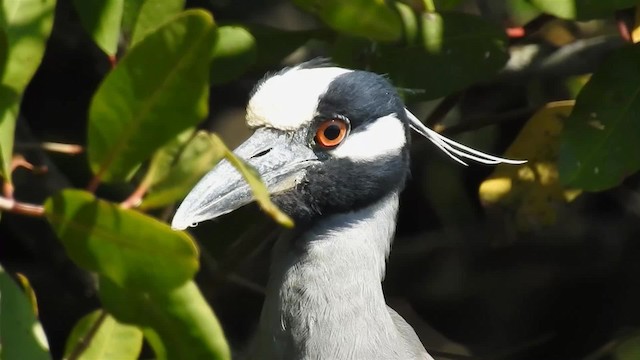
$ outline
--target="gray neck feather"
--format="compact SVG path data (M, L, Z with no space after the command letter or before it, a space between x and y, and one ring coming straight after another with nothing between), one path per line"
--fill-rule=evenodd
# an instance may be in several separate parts
M252 351L253 359L397 359L405 355L393 350L400 339L386 305L381 284L385 271L385 264L395 230L398 205L398 194L394 192L375 204L357 211L328 217L297 238L285 235L278 240L274 248L271 273L259 327Z

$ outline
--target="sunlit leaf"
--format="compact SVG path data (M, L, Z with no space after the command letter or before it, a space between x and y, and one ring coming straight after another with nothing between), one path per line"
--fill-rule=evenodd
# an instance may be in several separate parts
M136 360L141 352L143 341L143 335L141 330L137 327L120 323L110 315L101 310L95 310L82 318L77 322L67 340L65 351L65 359L84 342L87 341L87 337L91 336L87 346L76 359L81 360ZM97 330L94 334L90 334L91 328L97 326Z
M37 69L44 53L46 43L52 28L55 4L55 0L2 0L0 4L0 32L6 37L0 42L5 44L5 62L4 71L0 71L1 78L0 83L0 176L10 183L10 165L13 149L13 137L21 95ZM4 47L0 44L0 48Z
M145 337L153 349L158 359L179 359L184 360L195 359L230 359L230 351L221 327L216 317L193 281L190 281L179 287L166 292L150 291L141 291L137 289L122 288L103 277L100 281L99 293L103 304L118 320L143 327Z
M190 131L183 134L168 146L164 147L155 154L143 181L150 190L139 208L144 209L166 206L183 198L205 173L224 157L226 148L217 148L211 139L211 134L201 131L194 134Z
M254 64L257 54L256 41L252 34L245 28L241 26L229 25L227 26L222 26L218 28L218 37L212 51L210 77L212 84L219 84L227 82L234 79L248 70Z
M295 0L294 2L301 7L306 10L316 14L328 25L335 30L356 36L360 36L375 40L386 41L398 40L402 34L402 27L400 19L398 15L392 7L384 0L328 0L324 1L308 0Z
M258 205L277 222L286 227L293 227L294 224L292 219L282 211L271 201L268 190L262 181L259 174L255 169L238 157L230 150L226 146L219 137L214 134L211 135L211 140L216 148L225 148L225 157L229 163L233 166L240 172L251 189Z
M8 274L0 266L0 359L27 359L32 360L51 359L48 347L48 343L41 325L33 311L31 303L21 289L16 285Z
M214 39L213 23L210 14L200 10L188 10L147 36L124 57L105 79L93 97L89 111L88 150L89 161L94 174L106 181L125 181L133 171L157 149L179 133L203 120L207 112L208 98L208 75L209 57Z
M118 43L122 18L124 0L73 0L82 24L89 33L97 45L107 54L111 56L115 56L118 47Z
M76 190L66 190L48 199L45 204L45 215L65 247L70 258L83 268L100 273L119 285L142 289L162 289L176 287L191 279L198 269L198 252L194 243L186 233L172 231L169 226L151 217L136 211L123 209L115 204L97 199L87 192Z
M637 115L640 111L640 45L634 45L619 50L606 59L584 87L576 99L576 106L567 121L563 132L559 163L561 180L570 186L592 191L598 191L613 187L619 184L627 177L640 169L640 123L637 119Z
M479 195L483 205L493 208L499 208L515 217L515 222L520 229L525 230L555 223L559 206L572 200L580 194L578 190L566 188L559 182L556 160L558 155L559 141L564 122L573 108L573 101L562 101L548 104L540 110L529 120L520 133L506 152L505 157L515 159L525 159L529 162L518 166L503 164L498 165L492 174L480 185Z
M180 13L184 7L185 3L185 0L145 0L139 4L140 6L134 16L135 20L132 25L132 33L130 46L133 46L161 25ZM134 5L137 1L133 1Z
M543 11L556 16L567 19L573 19L586 20L601 17L611 16L616 10L632 7L637 4L637 0L609 0L605 1L599 0L528 0L535 6Z

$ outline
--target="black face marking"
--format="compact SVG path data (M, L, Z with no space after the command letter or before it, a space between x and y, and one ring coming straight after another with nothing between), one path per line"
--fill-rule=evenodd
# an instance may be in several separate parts
M381 117L396 113L406 125L406 117L404 113L404 106L395 89L384 77L373 73L362 71L353 71L339 76L331 83L324 95L320 98L317 110L320 118L328 118L335 114L343 115L350 120L352 131L357 131L358 127L363 126Z
M274 195L273 200L281 209L294 218L296 222L302 225L311 223L321 215L328 215L353 211L369 205L379 200L392 191L403 189L409 170L409 152L406 148L400 155L380 159L370 162L354 162L348 159L329 159L309 169L305 177L295 189Z

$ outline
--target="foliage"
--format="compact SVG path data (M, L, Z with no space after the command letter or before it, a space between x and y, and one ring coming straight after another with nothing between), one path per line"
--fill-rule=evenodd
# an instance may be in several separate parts
M54 20L56 0L0 0L0 176L4 183L3 210L45 217L69 257L80 268L95 273L102 307L79 320L67 340L65 356L77 359L139 359L144 337L158 359L230 359L230 349L217 317L194 279L200 267L200 253L196 242L188 233L172 231L161 219L207 171L224 158L245 176L261 209L282 226L293 226L293 222L270 201L268 192L253 169L231 152L218 136L197 128L218 102L209 90L280 66L297 50L330 56L337 65L385 73L409 101L427 102L435 110L429 121L440 130L480 128L482 124L453 123L446 115L467 91L489 84L528 80L532 71L543 73L545 79L561 76L563 86L570 87L568 76L593 72L588 81L572 81L574 92L560 103L535 95L542 85L531 79L529 104L535 112L512 139L505 156L531 160L522 166L499 166L479 188L480 199L489 212L498 207L514 219L519 231L529 231L556 223L559 210L582 192L612 189L640 170L640 122L636 118L640 110L640 44L610 45L604 61L595 61L596 68L582 71L580 60L591 54L569 45L577 38L560 22L553 22L539 33L560 50L539 62L535 54L518 64L517 50L524 48L512 31L528 33L529 28L508 28L487 13L465 12L467 0L413 1L353 0L293 0L298 9L318 21L314 29L288 30L262 24L214 21L210 10L184 8L190 4L184 0L74 0L74 10L83 28L111 65L92 95L87 114L86 159L93 176L86 191L68 188L49 195L42 207L18 207L12 199L12 173L14 166L14 134L23 95L42 60ZM34 332L40 325L23 293L0 268L0 352L32 359L51 358L47 348ZM530 19L542 13L568 20L608 19L637 4L635 0L516 0L504 2L512 19ZM637 334L614 351L623 360L638 352ZM118 203L113 195L123 188L132 189L125 200ZM27 330L13 332L6 328Z

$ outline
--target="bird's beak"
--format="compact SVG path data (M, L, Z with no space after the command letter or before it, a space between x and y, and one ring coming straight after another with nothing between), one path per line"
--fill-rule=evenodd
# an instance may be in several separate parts
M234 150L235 154L256 169L271 194L277 193L293 188L304 175L307 168L319 160L311 148L298 141L293 141L291 136L282 131L266 128L260 128L246 141ZM239 172L226 160L223 160L208 172L190 192L179 207L172 221L172 229L184 229L190 226L195 226L199 222L212 219L235 210L244 205L254 200L252 191Z

